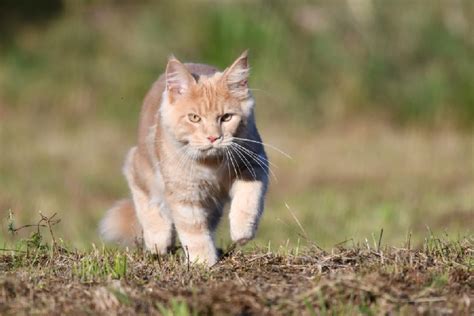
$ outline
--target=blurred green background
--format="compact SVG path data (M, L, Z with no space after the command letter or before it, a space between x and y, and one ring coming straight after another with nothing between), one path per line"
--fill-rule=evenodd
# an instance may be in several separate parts
M61 0L25 1L1 0L0 5L0 214L2 218L0 241L11 241L7 231L8 210L13 210L17 226L36 222L38 210L46 214L58 213L63 220L57 227L58 235L74 246L87 247L92 242L100 243L96 228L99 219L114 200L128 196L128 191L120 170L126 150L134 144L139 110L144 94L165 67L167 57L172 53L183 61L204 62L224 68L248 47L252 69L251 85L258 102L257 117L265 141L281 148L294 158L289 160L268 148L277 179L272 182L266 210L256 243L276 246L301 243L307 238L326 248L352 237L356 241L372 240L384 228L384 241L400 245L411 232L417 242L430 230L454 236L472 234L474 223L474 1L385 1L363 0L319 1L87 1ZM228 243L227 224L223 224L218 238L220 244Z

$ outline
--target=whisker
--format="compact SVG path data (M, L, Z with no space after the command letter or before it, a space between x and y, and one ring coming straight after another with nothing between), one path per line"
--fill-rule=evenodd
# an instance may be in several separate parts
M224 147L225 151L224 149L225 157L226 158L225 161L227 163L225 163L227 166L229 178L229 186L230 188L232 178L231 175L230 167L228 159L227 149L225 148Z
M237 147L232 147L231 145L230 150L231 150L235 152L236 154L244 164L247 169L251 174L255 181L257 180L257 178L255 170L251 165L250 163L245 157L242 153L237 150ZM252 170L249 169L251 168Z
M270 165L278 169L278 166L270 161L269 159L264 156L262 156L251 150L247 148L246 147L234 142L232 144L237 146L248 153L249 155L253 156L257 159L263 163L267 166Z
M268 147L273 149L282 154L286 157L290 159L293 159L290 155L279 148L273 145L266 143L249 139L236 137L232 137L235 139L248 142L260 144Z
M276 182L278 183L278 179L277 177L271 168L269 168L268 164L263 161L264 162L261 162L254 157L248 153L242 152L244 155L244 153L248 155L248 157L254 160L265 173L269 179L270 177L269 171ZM240 150L245 149L247 149L244 147L242 145ZM237 145L239 144L233 143L233 145ZM251 153L254 153L250 151L248 151ZM236 149L239 147L235 147ZM257 158L259 158L258 155Z
M235 173L235 175L238 179L239 178L238 175L236 165L234 164L234 160L232 154L228 148L226 148L226 150L229 155L230 160Z
M229 153L231 157L231 158L234 162L237 169L237 171L239 175L239 179L243 179L242 173L240 167L240 165L239 165L237 160L233 153L232 149L230 147L229 149Z
M235 143L232 144L235 145L239 147L240 149L245 151L249 157L253 159L260 167L266 171L267 176L269 176L268 172L266 170L268 169L272 175L275 181L278 182L277 176L276 175L270 167L269 165L270 163L273 167L274 165L269 160L261 156L239 144Z

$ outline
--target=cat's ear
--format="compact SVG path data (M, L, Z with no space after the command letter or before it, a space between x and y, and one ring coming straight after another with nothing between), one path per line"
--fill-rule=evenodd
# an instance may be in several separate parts
M187 68L177 59L173 56L171 56L168 61L166 69L166 88L169 94L173 99L182 95L186 93L196 82L194 78Z
M248 50L245 50L234 62L230 67L226 69L223 75L223 79L224 79L230 92L235 96L239 98L244 98L248 97L248 80L250 68L248 62Z

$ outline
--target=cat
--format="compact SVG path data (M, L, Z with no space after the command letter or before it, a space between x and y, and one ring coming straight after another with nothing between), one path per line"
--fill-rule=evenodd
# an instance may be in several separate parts
M105 240L127 243L141 236L147 250L160 254L166 253L174 245L176 232L189 261L213 266L219 259L214 240L214 233L222 215L225 204L230 202L229 218L231 239L238 244L244 244L254 238L264 207L264 199L268 186L268 160L255 121L255 100L248 86L249 68L247 50L222 72L213 66L189 63L184 64L171 55L168 61L165 73L155 82L145 98L140 117L137 145L129 150L123 170L133 199L119 201L107 212L100 225L101 233Z

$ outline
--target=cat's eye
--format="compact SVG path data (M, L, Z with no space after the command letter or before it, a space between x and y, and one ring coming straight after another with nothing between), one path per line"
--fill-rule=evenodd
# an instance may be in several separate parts
M222 114L221 121L224 122L230 121L233 115L229 113L227 113L223 115Z
M202 119L196 114L190 113L192 114L188 114L188 118L191 122L196 123L200 121Z

